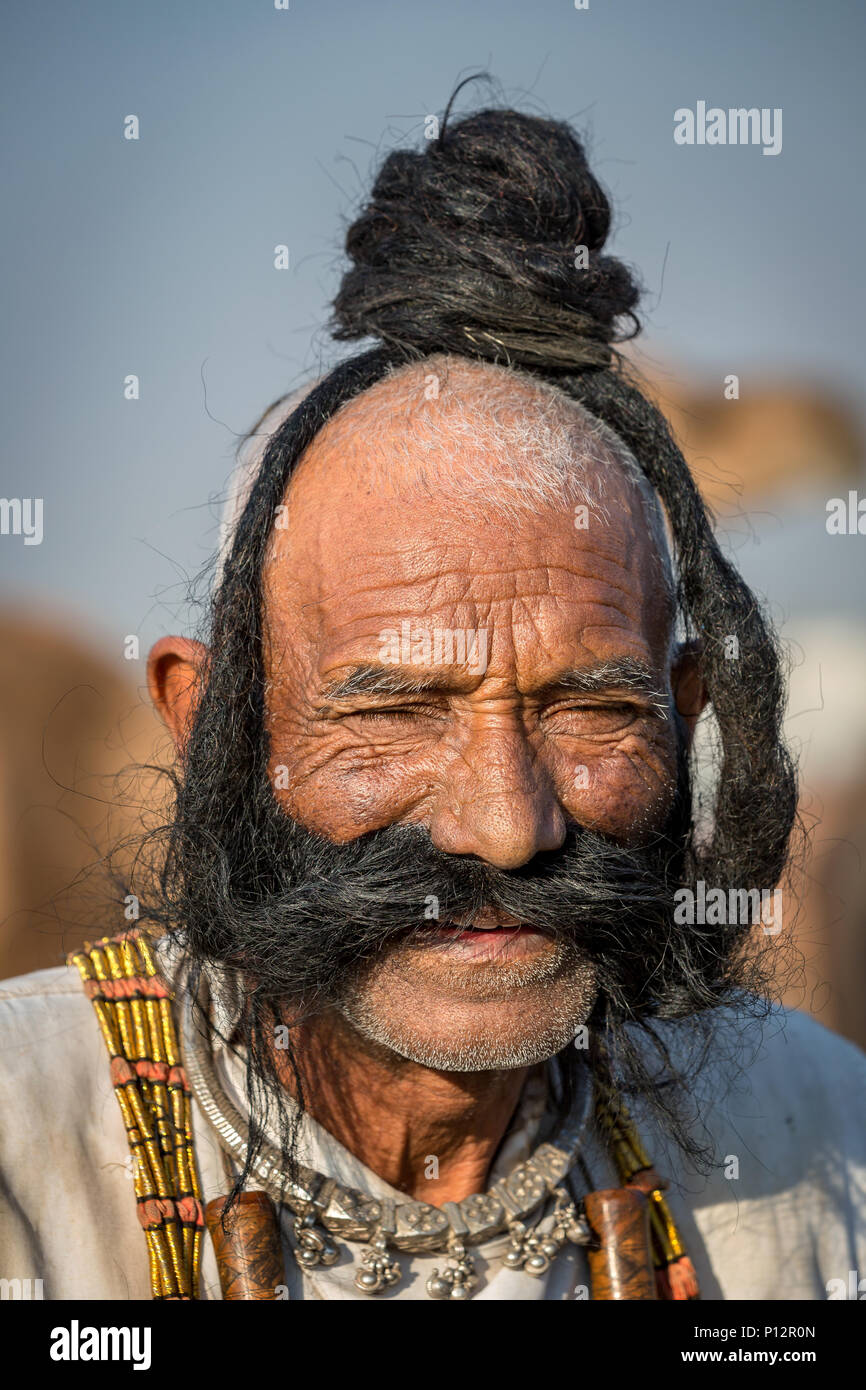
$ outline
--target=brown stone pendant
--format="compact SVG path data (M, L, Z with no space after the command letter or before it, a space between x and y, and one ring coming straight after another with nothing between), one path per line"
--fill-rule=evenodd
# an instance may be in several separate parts
M649 1201L646 1195L635 1187L620 1187L588 1193L584 1199L584 1211L598 1246L587 1251L591 1275L593 1300L624 1300L633 1301L656 1300L657 1294L650 1231Z
M205 1209L205 1218L215 1249L223 1299L227 1301L253 1300L258 1301L278 1300L277 1289L284 1286L284 1269L282 1245L276 1209L270 1196L262 1191L246 1191L241 1193L226 1219L226 1230L223 1226L222 1218L228 1198L220 1197L208 1203Z

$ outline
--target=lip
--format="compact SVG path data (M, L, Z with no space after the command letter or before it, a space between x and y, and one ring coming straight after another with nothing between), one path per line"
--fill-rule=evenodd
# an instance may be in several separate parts
M549 940L534 928L523 926L511 919L507 919L501 924L474 923L476 930L465 929L462 923L441 926L432 933L431 943L438 953L445 953L451 958L469 961L510 961L535 955L542 949L549 949Z

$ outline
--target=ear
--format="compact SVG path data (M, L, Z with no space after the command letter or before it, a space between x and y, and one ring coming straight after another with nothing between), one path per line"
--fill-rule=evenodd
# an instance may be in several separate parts
M677 711L687 728L689 741L691 741L698 718L708 703L709 697L700 670L701 644L697 641L681 644L672 666L671 675L671 683Z
M199 642L178 636L167 636L158 640L150 651L147 670L148 688L155 708L171 733L178 752L183 752L202 690L208 649Z

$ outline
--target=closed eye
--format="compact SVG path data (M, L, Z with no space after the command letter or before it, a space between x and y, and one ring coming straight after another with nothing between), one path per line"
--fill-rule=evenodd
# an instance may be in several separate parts
M621 731L637 721L647 719L655 713L654 708L633 702L597 702L592 704L584 702L559 705L545 712L544 723L548 730L565 734L572 732L580 734L595 732L601 734Z
M356 710L347 712L343 718L359 718L367 722L386 722L415 721L425 718L441 718L441 710L431 707L419 706L389 707L382 707Z

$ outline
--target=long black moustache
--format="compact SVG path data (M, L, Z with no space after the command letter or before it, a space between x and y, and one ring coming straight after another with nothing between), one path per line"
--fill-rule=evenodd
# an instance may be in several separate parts
M527 867L506 872L473 859L438 851L422 826L391 826L339 846L291 821L276 805L258 823L257 845L270 865L270 882L259 877L260 893L256 902L224 894L217 903L211 891L199 912L191 905L185 929L196 954L230 965L257 981L260 999L283 1004L292 1001L321 1006L335 1001L349 981L395 943L429 940L438 923L468 921L484 908L498 910L579 950L630 995L646 988L647 964L670 937L674 889L681 850L668 836L660 835L646 849L625 849L590 831L573 829L559 850L537 856Z
M424 826L389 826L340 846L296 823L281 809L265 776L260 775L241 821L251 832L231 855L213 845L197 847L195 829L189 835L173 911L192 960L231 967L249 982L252 1006L263 1015L290 1008L296 1018L332 1004L391 946L429 940L437 924L470 920L484 908L501 911L557 940L592 963L604 1007L623 1022L645 1018L676 1019L717 1002L728 981L732 942L725 927L681 925L674 921L674 892L681 882L690 833L691 809L688 764L680 739L676 792L665 826L637 848L625 848L599 833L573 826L559 850L539 855L521 869L503 871L470 856L456 856L437 849Z

